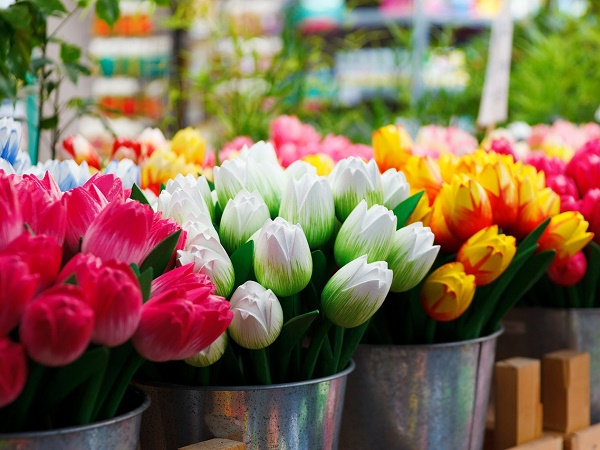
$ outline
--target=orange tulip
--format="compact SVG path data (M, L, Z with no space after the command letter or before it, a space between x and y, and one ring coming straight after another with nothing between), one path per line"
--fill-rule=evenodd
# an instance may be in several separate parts
M466 241L460 249L457 256L457 260L463 264L465 272L475 276L475 285L480 286L492 283L504 272L511 262L516 252L516 240L513 236L509 236L502 234L498 234L498 225L493 225L481 230Z
M551 250L556 250L556 255L552 265L560 265L565 263L587 245L592 239L594 234L587 231L589 223L584 219L582 214L576 211L567 211L552 217L548 226L544 231L538 241L539 246L538 251Z
M464 272L464 266L459 262L453 262L442 266L429 275L421 289L420 296L422 306L428 315L434 319L440 321L450 321L456 319L464 313L471 303L476 289L475 282L475 277Z
M456 238L449 229L444 216L441 205L441 197L438 196L435 201L431 209L432 209L429 225L435 237L435 243L441 246L442 251L445 253L454 253L459 249L462 241Z
M425 190L429 199L429 203L432 204L441 189L442 179L440 168L437 160L428 156L411 156L408 160L405 167L404 172L411 187L415 191Z
M517 217L518 211L518 195L514 181L507 166L498 160L494 163L484 165L477 175L476 179L485 189L491 204L492 214L494 223L498 224L501 228L505 228L513 224Z
M374 156L381 173L391 168L402 170L412 151L413 144L412 140L404 128L400 125L387 125L373 132L372 137L372 143L374 152Z

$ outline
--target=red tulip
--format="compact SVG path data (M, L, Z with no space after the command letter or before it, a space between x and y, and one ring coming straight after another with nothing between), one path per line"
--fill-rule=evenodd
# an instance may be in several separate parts
M122 180L113 174L103 174L97 173L89 179L83 186L86 189L90 190L92 185L96 186L101 193L102 193L109 203L115 202L116 201L123 202L126 198L124 194Z
M581 250L563 264L552 264L547 271L548 276L552 282L560 286L571 286L581 281L585 274L587 269L587 260L583 253Z
M97 152L90 142L81 135L73 135L65 138L60 145L60 149L64 155L73 159L78 165L85 161L91 167L93 167L99 170L101 169L99 156Z
M4 248L18 236L23 232L23 223L21 209L17 197L17 191L15 187L14 181L9 177L0 172L0 250Z
M0 408L1 408L11 403L19 397L25 385L27 377L27 361L25 351L22 345L11 341L8 337L0 337Z
M130 159L137 163L142 151L142 147L140 143L134 140L127 138L117 138L113 143L111 155L111 160L116 159L120 160L126 158Z
M548 157L544 152L538 151L540 152L534 152L526 158L526 163L535 167L537 171L544 171L546 178L554 175L564 175L566 168L566 163L562 160L556 156Z
M204 349L218 338L227 328L233 318L233 314L229 308L229 303L224 298L206 294L202 289L187 292L181 288L175 288L165 292L153 298L143 306L141 323L133 337L132 343L139 354L151 361L159 362L184 359L193 355Z
M105 196L94 184L87 187L78 187L65 192L62 200L67 209L67 228L65 240L65 249L72 255L79 252L80 240L86 232L94 220L106 206L108 202Z
M592 189L586 193L580 205L580 211L589 223L588 230L594 233L594 240L596 243L600 243L600 189Z
M151 291L151 297L156 297L167 291L178 287L189 291L201 289L205 295L211 295L215 293L216 287L207 275L193 272L194 262L166 272L162 275L158 277L152 282Z
M576 153L568 164L566 170L566 174L574 179L580 194L582 196L590 190L596 188L600 188L600 139L595 139L588 142Z
M22 319L20 329L20 339L31 358L40 364L51 367L57 367L66 365L74 361L81 356L89 344L94 328L94 312L85 302L85 297L80 287L66 284L50 288L28 305Z
M0 335L5 335L12 331L19 323L26 306L32 299L36 291L39 275L30 273L28 265L19 257L15 255L0 255Z

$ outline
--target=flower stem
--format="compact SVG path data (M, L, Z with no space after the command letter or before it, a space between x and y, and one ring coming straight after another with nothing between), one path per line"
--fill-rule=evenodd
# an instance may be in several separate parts
M329 330L333 324L328 318L324 318L312 339L310 343L307 355L302 368L302 379L307 380L312 379L318 357L322 347L324 339L326 338Z
M125 368L120 375L115 384L107 400L107 402L102 412L101 418L113 418L122 400L128 386L135 373L141 366L144 363L145 359L136 352L134 352L127 362Z
M262 348L263 349L253 350L251 354L256 376L261 384L268 385L272 384L268 359L266 349Z
M335 326L334 328L333 353L333 364L330 370L326 371L328 372L323 375L332 375L338 372L338 368L342 351L343 344L344 340L345 328L339 326Z
M338 364L336 373L344 370L349 363L351 358L361 341L363 336L369 325L370 321L368 321L357 327L345 330L343 346Z

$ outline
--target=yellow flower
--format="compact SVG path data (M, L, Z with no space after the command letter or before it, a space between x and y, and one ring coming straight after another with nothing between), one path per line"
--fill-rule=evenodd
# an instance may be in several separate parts
M412 140L404 128L400 125L387 125L373 132L372 137L372 143L374 152L374 156L381 173L391 168L399 170L403 170L405 164L412 152L413 143Z
M556 250L556 255L553 264L559 265L565 263L588 244L592 239L594 234L587 231L589 223L584 219L582 214L576 211L567 211L552 217L548 226L544 231L538 241L539 246L538 251L551 250Z
M403 170L412 189L417 191L425 190L429 199L429 203L432 204L441 189L442 179L440 168L437 160L428 156L411 156L408 160Z
M450 321L456 319L464 313L471 303L476 289L474 276L465 273L463 264L459 262L453 262L442 266L429 275L421 289L420 296L422 306L428 315L434 319L440 321Z
M166 184L168 180L174 179L176 175L180 173L184 175L189 174L197 175L203 172L201 166L195 164L187 163L183 156L178 156L169 149L162 148L154 151L150 157L141 164L141 180L142 188L146 188L151 189L157 196L160 192L160 188L161 184Z
M440 171L443 182L450 183L453 178L457 172L459 164L462 158L460 158L456 155L451 153L445 153L440 155L438 162L440 169Z
M541 146L541 150L550 158L555 156L566 162L570 161L575 153L573 149L567 146L557 142L552 142L552 140L545 140Z
M332 171L335 164L334 160L328 155L323 153L316 154L307 155L301 159L317 168L317 175L322 176L327 176Z
M440 195L434 202L430 217L429 225L435 237L435 243L440 245L443 252L446 253L455 253L459 248L462 241L457 239L449 229L444 216L441 205L442 199Z
M517 217L518 209L518 195L515 183L508 167L498 159L497 161L485 164L482 167L478 172L476 179L486 191L490 201L494 223L498 224L501 228L505 228L513 224Z
M413 223L417 222L421 222L425 226L429 226L430 221L433 209L429 204L428 196L423 194L413 212L410 216L407 221L407 225ZM417 192L411 192L412 195Z
M465 272L475 277L475 285L480 286L485 285L493 282L504 272L511 262L516 252L516 239L512 236L508 236L504 234L498 234L498 225L493 225L481 230L466 241L460 249L457 256L457 260L463 264Z
M174 136L171 142L171 149L176 155L180 155L184 157L186 161L192 163L200 165L203 163L206 149L206 142L199 130L189 127L178 131Z

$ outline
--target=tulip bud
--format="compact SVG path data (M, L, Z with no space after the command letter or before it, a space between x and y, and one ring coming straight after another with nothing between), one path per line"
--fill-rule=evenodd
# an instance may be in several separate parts
M367 264L367 256L363 255L340 268L330 279L324 287L321 298L323 310L328 319L337 325L347 328L354 328L364 323L371 318L380 307L388 294L392 283L393 274L385 261L379 261Z
M362 200L343 223L337 235L334 246L334 256L338 265L342 266L362 255L366 255L369 262L386 260L390 250L390 244L396 231L397 219L393 213L383 206L375 205L367 209L367 202Z
M421 223L417 222L409 225L395 232L387 259L389 269L393 271L393 282L390 290L393 292L403 292L411 289L420 283L430 269L438 254L440 249L440 245L433 245L434 241L434 236L429 227L423 227Z
M195 203L201 205L205 205L210 213L211 221L215 218L214 204L212 200L212 192L205 177L203 176L196 177L191 174L185 175L179 174L173 179L168 181L164 189L171 194L174 194L176 190L181 189L190 194ZM202 198L204 203L198 198Z
M589 230L594 233L594 241L599 244L600 240L600 189L590 189L585 195L582 201L580 210L581 212L589 223Z
M439 193L443 182L440 165L437 160L429 156L411 156L406 163L403 170L412 189L415 193L424 189L428 197L431 205Z
M390 210L394 210L396 207L410 196L410 187L403 172L402 172L392 168L385 171L382 175L382 184L384 196L383 205Z
M258 192L249 193L245 188L236 195L234 199L230 200L224 208L220 224L220 234L223 246L230 255L239 247L247 241L255 232L259 230L270 217L269 209Z
M172 270L166 272L152 281L150 298L152 298L172 289L178 288L182 288L187 292L193 292L199 295L214 295L216 291L215 286L207 275L193 272L194 264L187 265L178 267Z
M513 224L517 217L518 209L518 194L515 183L508 168L502 162L497 162L492 164L485 164L477 177L477 180L485 190L489 199L492 212L493 220L499 227L505 228Z
M586 194L589 190L596 188L600 188L600 139L596 139L588 142L574 155L567 165L566 170L566 174L575 180L579 191L582 196Z
M31 274L28 265L19 257L15 255L0 255L0 336L7 335L18 325L25 309L32 299L36 291L39 275Z
M78 165L85 161L89 166L100 170L100 160L97 152L90 142L81 135L75 135L66 137L61 143L59 148L64 157L73 159Z
M13 240L23 232L23 223L20 205L18 201L16 189L11 178L0 173L0 249L4 248Z
M377 165L373 159L367 164L362 159L354 157L349 157L338 162L331 173L328 178L333 192L336 216L343 223L357 205L364 199L367 203L368 207L383 203L383 190L381 178Z
M588 224L581 213L574 211L569 211L553 216L550 220L550 222L538 240L538 251L553 250L557 251L554 259L553 264L561 265L564 264L591 241L594 235L593 233L587 232Z
M210 217L210 211L204 199L196 187L192 187L185 190L177 188L171 193L165 189L159 194L157 207L158 211L161 211L166 218L172 218L181 224L187 220L192 219L198 215L205 214Z
M24 348L21 344L12 342L9 337L0 336L0 409L8 405L18 398L25 386L27 377L27 360Z
M13 117L2 117L0 120L0 158L6 160L12 165L14 165L18 156L21 137L21 122L15 121Z
M141 173L140 166L130 159L122 159L118 161L113 159L104 170L104 174L112 174L122 180L123 187L130 190L134 184L141 186Z
M399 125L388 125L373 132L372 139L374 153L377 164L382 172L386 171L391 168L401 170L412 152L413 143L411 138L403 127Z
M492 283L505 271L510 264L516 252L516 239L512 236L508 236L504 234L498 234L498 225L493 225L479 231L465 242L460 249L457 256L457 261L463 264L465 273L475 276L475 285L480 286Z
M16 255L29 266L29 273L39 275L37 286L38 291L44 289L53 283L60 269L63 254L61 246L51 237L44 235L33 236L28 232L24 232L9 245L4 251L5 254Z
M316 169L316 174L320 176L328 176L332 172L335 165L335 162L331 156L327 154L323 153L318 153L316 154L310 154L303 157L301 161L308 163Z
M82 187L78 187L64 193L61 201L65 207L67 215L66 222L65 249L71 256L80 250L81 239L84 235L94 220L106 206L108 202L106 198L96 186L90 186L89 189Z
M211 365L218 361L224 354L228 344L227 332L224 332L220 337L207 347L194 355L185 359L185 362L190 365L196 367L206 367Z
M242 190L246 186L247 178L247 163L243 160L239 158L224 161L221 166L215 167L213 175L215 188L220 206L224 209L228 201L236 196L238 192Z
M430 226L430 224L433 212L433 207L429 204L429 200L427 195L422 195L417 204L414 210L408 219L407 224L418 222L420 222L425 226Z
M335 208L331 188L325 178L307 174L298 180L290 180L283 195L280 207L279 216L293 224L299 224L304 231L308 242L311 249L319 248L329 240L334 230L335 224Z
M299 180L303 175L308 174L306 173L316 175L317 171L316 167L309 163L301 160L297 160L292 163L285 169L282 182L284 187L288 184L289 180L292 179Z
M279 209L281 200L282 190L283 168L278 164L267 162L258 162L252 159L248 159L247 166L247 180L246 187L249 192L258 191L263 199L269 210L272 218L277 216Z
M193 245L200 245L204 240L203 234L206 234L220 242L219 235L213 225L210 218L205 214L201 214L192 219L188 220L182 225L182 229L186 231L187 237L184 249L187 250Z
M249 146L243 146L238 157L246 161L252 160L259 163L269 163L279 165L277 154L273 146L270 142L259 141Z
M557 285L566 287L574 285L580 282L586 274L587 268L587 260L582 251L578 252L572 257L562 264L551 264L547 271L547 275L552 282Z
M171 141L171 149L175 154L184 156L186 161L198 164L202 164L204 160L204 156L206 147L206 141L201 135L200 131L191 127L187 127L176 132Z
M198 244L190 246L188 250L181 250L177 252L177 257L180 265L194 264L194 272L202 273L210 277L212 281L216 286L216 294L220 296L227 297L232 293L235 277L233 265L227 253L219 241L215 239L208 234L202 234L195 237Z
M45 291L27 306L22 319L20 329L20 339L32 359L40 364L51 367L58 367L66 365L78 359L83 353L90 342L94 327L94 311L86 304L84 294L79 287L65 284L54 287Z
M278 216L274 221L268 219L261 229L255 241L254 262L254 270L257 281L262 285L272 290L276 295L281 297L290 296L299 292L307 286L311 278L313 266L310 250L307 239L299 225L293 225Z
M463 264L459 262L453 262L442 266L429 275L422 287L420 295L422 307L429 316L438 321L451 321L459 317L464 313L471 303L475 293L475 277L465 273Z
M124 137L120 137L115 139L113 143L110 157L111 161L118 160L118 161L127 159L136 165L141 155L142 151L142 147L140 143L132 139Z
M279 335L283 326L283 311L278 299L272 291L253 281L248 281L236 289L230 300L231 306L234 316L229 328L229 332L233 340L242 347L255 350L265 348L274 342Z

